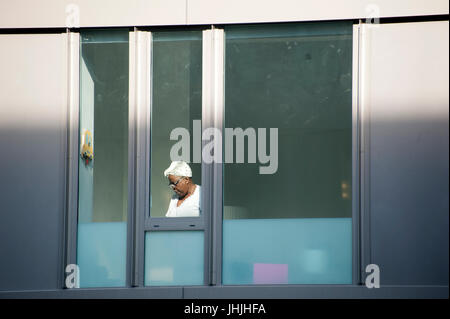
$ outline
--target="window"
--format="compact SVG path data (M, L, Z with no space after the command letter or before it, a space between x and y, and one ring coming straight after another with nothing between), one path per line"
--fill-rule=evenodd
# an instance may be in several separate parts
M352 105L352 22L321 22L316 23L228 26L223 29L159 29L155 31L102 30L81 32L80 69L80 92L77 262L80 267L81 287L276 284L348 284L352 282L352 160L353 156ZM192 169L193 183L201 187L201 214L197 217L167 217L168 208L174 194L164 173L174 159L186 161ZM204 159L205 146L214 145L212 156L217 162ZM206 131L220 135L207 136Z

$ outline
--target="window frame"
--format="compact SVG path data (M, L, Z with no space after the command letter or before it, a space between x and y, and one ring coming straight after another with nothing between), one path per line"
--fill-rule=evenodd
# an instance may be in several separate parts
M133 264L132 286L139 287L153 287L145 285L145 237L147 232L170 231L203 231L204 241L204 259L203 286L211 284L211 232L210 221L213 214L211 210L211 197L213 193L213 184L211 180L211 170L208 164L202 163L202 175L201 179L202 193L202 214L198 217L179 217L175 218L159 217L152 217L150 210L150 198L145 194L150 194L151 190L150 176L151 172L151 130L153 75L152 32L159 30L170 32L170 30L178 31L178 28L159 28L148 30L144 28L136 29L130 33L130 71L130 80L130 90L134 90L134 97L132 103L136 105L136 131L132 135L136 134L136 178L135 185L136 195L132 198L136 199L135 205L136 209L134 227L134 237L133 249L134 253ZM198 27L194 28L182 28L182 30L197 30L202 32L202 129L207 127L210 109L206 96L210 88L204 78L210 71L210 66L205 59L205 55L209 50L208 32L207 27ZM203 145L207 142L202 141Z
M365 285L364 278L366 277L365 266L371 263L370 252L370 231L368 178L362 179L369 174L369 158L366 154L369 145L368 138L369 114L361 111L361 95L362 89L360 85L361 81L361 53L363 49L362 42L363 35L361 30L362 22L353 21L352 30L352 95L352 115L352 152L351 156L352 166L352 185L351 198L352 238L352 282L348 284L338 284L344 286ZM223 287L231 287L222 283L222 259L223 255L222 244L223 240L222 233L223 211L223 165L220 163L220 183L215 185L220 192L220 207L215 207L216 219L213 228L218 234L216 240L216 253L218 257L215 266L218 271L219 285ZM223 73L221 87L221 98L223 102L216 111L224 117L225 107L224 99L225 95L225 74ZM225 33L224 28L228 25L219 25L223 33L222 43L223 57L221 68L225 71ZM295 284L282 284L286 287L320 286L321 285ZM223 137L224 121L216 124ZM256 290L259 285L243 285L238 287L254 287ZM280 285L269 284L264 286L274 287ZM335 284L323 284L331 287L338 286ZM313 22L318 24L331 20ZM304 22L291 22L296 25ZM238 24L242 26L254 24ZM217 200L214 205L219 206Z
M129 29L129 59L128 180L127 253L125 288L136 287L155 290L156 286L145 286L145 235L147 231L204 231L204 283L199 288L210 285L222 287L222 248L223 200L223 163L207 163L202 162L202 200L203 214L199 217L181 217L177 218L151 217L149 204L151 163L150 149L151 134L152 68L152 32L160 30L202 30L202 131L206 128L213 127L223 133L225 65L225 32L223 26L211 26L150 28L145 27ZM368 115L360 110L361 90L360 57L361 47L361 22L353 25L352 86L352 281L352 285L361 285L365 277L364 266L370 263L370 230L368 206L366 182L363 178L369 166L364 153L367 142ZM67 29L68 37L68 56L69 92L67 173L65 239L63 279L66 275L65 265L76 264L78 213L78 197L79 95L80 31ZM243 285L236 288L250 287L258 290L258 285ZM285 287L304 287L305 285L292 284ZM98 287L97 289L109 289L112 287ZM202 141L202 149L208 142ZM163 286L167 288L184 286Z
M64 235L65 241L63 256L65 264L62 270L64 279L67 276L65 270L68 265L73 264L77 265L78 203L79 199L78 188L79 184L78 180L79 150L80 136L79 131L80 101L80 90L81 30L76 30L66 29L68 36L68 107L67 128L68 126L67 143L68 147L67 156L67 165L66 178L67 182L66 195L67 197ZM125 286L121 287L97 287L93 289L125 288L130 286L131 278L131 269L134 264L133 259L133 237L132 239L134 215L132 197L134 194L134 166L135 152L134 137L131 133L134 127L134 109L131 103L131 91L130 91L132 80L130 77L129 82L128 121L128 181L127 216L126 263ZM119 29L126 30L132 29L128 27L121 28L105 28L105 30ZM130 69L130 61L129 64L129 75L131 76ZM82 30L93 30L90 28L86 28ZM62 288L66 288L64 281ZM128 60L131 61L131 55Z

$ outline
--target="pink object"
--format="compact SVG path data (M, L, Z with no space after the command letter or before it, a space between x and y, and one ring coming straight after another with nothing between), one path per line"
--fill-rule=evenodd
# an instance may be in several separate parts
M288 284L288 264L275 264L255 263L253 269L253 284Z

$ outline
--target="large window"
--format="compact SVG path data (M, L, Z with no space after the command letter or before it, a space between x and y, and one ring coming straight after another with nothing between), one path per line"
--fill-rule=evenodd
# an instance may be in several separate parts
M263 284L352 283L352 204L351 200L352 158L352 23L315 23L266 26L241 26L225 28L226 41L225 80L225 130L234 129L234 135L225 136L225 152L234 141L234 159L225 153L223 221L223 284ZM245 137L245 147L238 149L238 140ZM243 163L239 163L238 155L246 157Z
M80 90L78 188L77 262L80 268L80 287L276 284L352 284L352 160L353 156L352 105L352 22L347 22L230 26L220 29L193 28L188 30L159 28L155 31L101 30L80 32ZM176 195L173 181L163 174L173 161L186 161L192 170L192 183L201 188L199 215L175 217L167 213Z

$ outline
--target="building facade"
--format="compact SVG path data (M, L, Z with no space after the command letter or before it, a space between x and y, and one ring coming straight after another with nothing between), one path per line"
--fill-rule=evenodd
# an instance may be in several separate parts
M2 151L0 171L0 250L0 298L431 298L448 298L448 134L449 88L448 1L395 1L283 1L279 2L179 0L163 1L21 1L0 4L0 144ZM190 163L193 182L201 187L201 214L197 217L165 217L172 193L163 174L173 159Z

